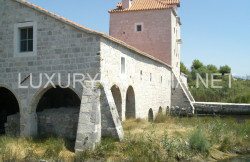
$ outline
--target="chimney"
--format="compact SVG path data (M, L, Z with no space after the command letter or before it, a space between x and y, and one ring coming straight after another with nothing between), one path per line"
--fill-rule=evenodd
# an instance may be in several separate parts
M122 9L130 8L132 3L132 0L122 0Z

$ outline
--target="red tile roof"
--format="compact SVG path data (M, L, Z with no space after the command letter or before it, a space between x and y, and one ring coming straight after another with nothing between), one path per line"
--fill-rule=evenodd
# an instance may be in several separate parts
M122 4L121 2L116 5L117 7L117 9L112 10L108 11L111 13L116 12L120 12L137 11L148 10L163 9L167 9L172 7L172 5L177 5L179 8L180 4L180 1L178 0L135 0L134 2L133 0L131 7L129 8L122 9Z
M26 1L27 0L15 0L15 1L27 6L35 10L45 14L56 19L73 27L84 32L97 35L107 39L118 44L127 48L135 52L140 55L142 55L160 63L167 66L167 67L172 68L172 66L146 53L139 50L134 47L127 44L126 43L111 36L101 32L95 31L91 29L85 27L74 22L56 14L42 8L31 3Z

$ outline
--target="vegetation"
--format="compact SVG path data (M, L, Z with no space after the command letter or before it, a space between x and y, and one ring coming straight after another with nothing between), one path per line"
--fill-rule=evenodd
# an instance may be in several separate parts
M232 76L226 75L230 73L231 73L231 69L228 65L222 66L218 68L214 65L205 65L201 62L198 60L194 60L190 71L187 69L183 63L181 63L181 72L182 72L188 75L188 84L190 88L190 90L196 101L205 102L218 102L241 103L250 103L250 80L245 80L237 78L233 78ZM219 86L222 88L212 88L212 77L215 79L213 83L214 83L214 86ZM197 85L197 74L200 74L201 77L204 82L203 84L200 77ZM211 73L221 73L221 75L216 75L212 76Z
M188 160L190 161L224 159L237 155L234 153L249 154L250 152L250 141L249 137L250 133L250 121L249 119L239 124L234 118L226 119L222 119L218 117L214 118L209 117L201 118L196 117L190 118L183 118L167 116L163 114L159 114L156 118L161 119L156 123L152 123L142 119L129 120L123 123L125 138L122 142L118 142L112 139L104 138L99 146L94 151L86 150L81 154L75 155L70 148L73 148L72 143L69 147L69 142L59 137L35 138L10 137L4 136L0 137L0 161L39 161L37 160L72 161L96 160L105 161L179 161Z

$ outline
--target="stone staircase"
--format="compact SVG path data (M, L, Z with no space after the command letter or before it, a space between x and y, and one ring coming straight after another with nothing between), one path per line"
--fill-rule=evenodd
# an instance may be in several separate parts
M171 109L170 113L173 115L188 116L192 116L194 113L194 109L193 102L195 102L194 99L188 89L185 85L181 80L179 77L178 79L174 73L172 73L172 79L171 98Z

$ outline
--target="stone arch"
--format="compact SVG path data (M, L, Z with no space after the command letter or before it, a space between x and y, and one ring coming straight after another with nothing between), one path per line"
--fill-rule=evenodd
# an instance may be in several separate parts
M153 111L151 107L148 112L148 120L149 122L153 122L154 118Z
M52 87L49 87L39 92L38 97L33 104L37 113L37 123L38 133L43 135L52 134L61 136L69 139L73 141L76 141L76 137L79 115L81 102L80 98L74 90L70 88L61 88L57 85L56 88Z
M80 109L80 104L81 102L79 97L78 96L72 89L68 88L61 88L58 86L55 87L57 88L51 88L46 91L41 97L37 105L36 110L38 112L40 112L44 110L45 109L53 108L70 107L79 107Z
M122 99L120 90L118 86L114 85L111 87L111 91L115 102L115 104L117 108L117 109L120 119L122 119Z
M126 119L132 118L136 118L136 114L135 103L135 95L134 90L132 86L129 86L126 93L126 111L125 113Z
M55 87L51 86L49 86L45 88L41 88L40 90L36 92L31 102L30 101L31 112L36 112L37 106L43 95L49 90ZM77 95L80 100L81 100L81 93L77 91L73 88L71 87L66 88L71 90ZM57 85L56 85L57 87L59 86Z
M158 112L158 113L162 113L163 111L162 107L160 105Z
M0 134L4 134L7 133L13 135L20 135L20 103L15 93L11 89L6 86L4 86L0 85ZM8 118L12 118L11 119L7 121Z

